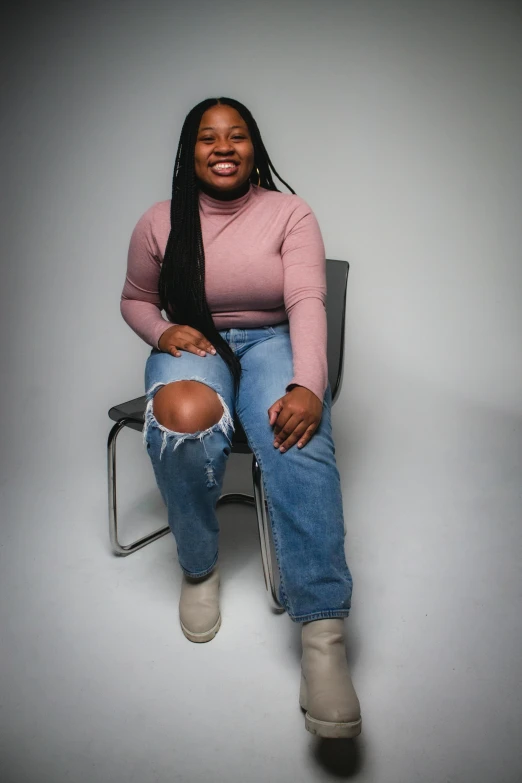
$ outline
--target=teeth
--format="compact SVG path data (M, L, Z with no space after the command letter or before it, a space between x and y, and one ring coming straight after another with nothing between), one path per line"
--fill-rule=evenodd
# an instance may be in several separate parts
M236 164L230 163L219 163L214 165L214 168L219 169L224 169L233 168L237 165Z

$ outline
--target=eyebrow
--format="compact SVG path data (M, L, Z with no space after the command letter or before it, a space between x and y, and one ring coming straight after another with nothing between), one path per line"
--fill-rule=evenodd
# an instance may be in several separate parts
M200 132L202 132L206 130L213 130L215 129L214 126L207 126L200 129ZM229 130L236 129L238 128L244 130L243 126L237 125L232 125L234 126L229 126Z

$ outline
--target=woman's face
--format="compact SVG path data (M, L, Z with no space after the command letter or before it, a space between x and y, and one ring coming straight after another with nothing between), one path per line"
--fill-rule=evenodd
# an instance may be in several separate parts
M250 177L254 163L254 149L246 123L235 109L227 105L217 105L208 109L202 116L195 146L195 172L202 185L223 193L236 190L242 186Z

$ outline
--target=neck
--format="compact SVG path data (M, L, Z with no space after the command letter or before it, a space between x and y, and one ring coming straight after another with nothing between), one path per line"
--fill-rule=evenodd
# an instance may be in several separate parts
M246 194L250 187L250 181L248 180L239 187L230 191L219 191L198 180L199 189L212 198L224 201L231 201L240 198Z

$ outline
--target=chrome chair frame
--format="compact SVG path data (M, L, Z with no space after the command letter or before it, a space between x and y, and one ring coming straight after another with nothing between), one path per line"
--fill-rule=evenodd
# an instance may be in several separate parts
M141 432L144 425L145 396L110 408L109 415L116 422L109 434L107 448L109 532L112 551L115 555L126 556L167 534L171 530L168 525L150 533L127 545L120 543L118 535L116 449L117 437L123 428L128 427ZM347 284L349 265L346 261L327 259L327 289L328 357L329 379L332 391L332 406L338 397L342 384L344 365L344 334ZM272 609L278 613L285 612L278 599L275 581L275 572L271 550L270 533L271 527L266 499L264 493L261 470L254 454L252 454L253 495L242 493L226 493L220 496L216 505L228 503L242 503L254 506L256 510L264 580ZM232 444L232 452L252 453L238 419L235 422L236 430ZM124 408L130 409L126 414Z

